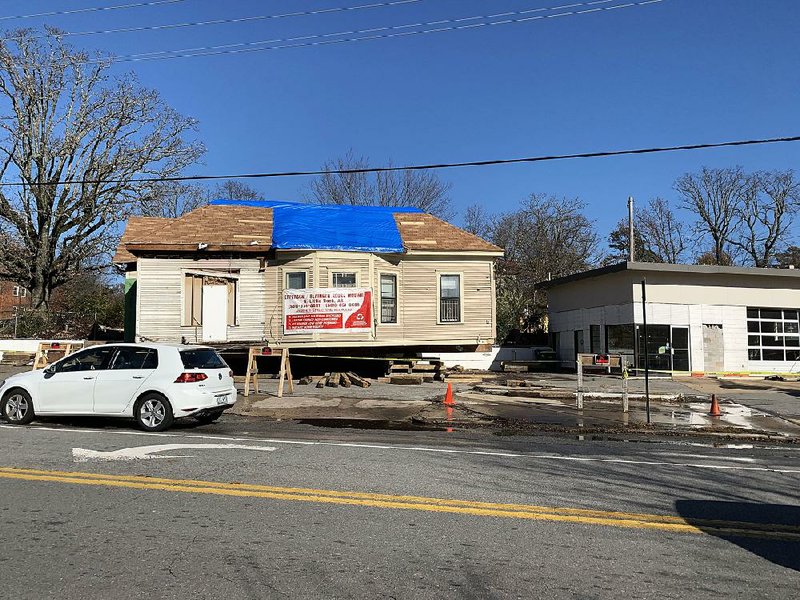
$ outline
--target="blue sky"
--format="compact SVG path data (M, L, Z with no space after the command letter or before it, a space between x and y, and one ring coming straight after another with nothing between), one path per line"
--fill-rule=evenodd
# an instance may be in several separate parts
M390 160L397 164L462 161L800 134L800 76L797 31L800 3L794 0L664 0L659 3L521 23L383 40L210 57L126 63L115 68L135 71L143 84L159 89L174 108L200 120L199 136L209 148L204 163L193 172L214 174L315 168L352 148L378 164ZM747 169L785 169L798 167L800 144L440 171L440 176L451 183L458 224L467 205L481 203L491 212L513 210L532 191L582 198L603 235L625 214L628 194L643 202L656 194L675 201L671 183L681 174L707 166L741 165ZM400 6L179 30L71 37L76 46L104 49L117 55L320 34L576 4L571 0L424 0ZM52 25L75 31L259 15L365 4L370 0L182 0L171 5L38 19L0 20L1 27ZM133 0L1 1L0 15L122 4ZM307 180L288 178L253 183L270 199L299 200ZM546 15L587 9L579 6L536 13ZM597 6L625 4L620 0Z

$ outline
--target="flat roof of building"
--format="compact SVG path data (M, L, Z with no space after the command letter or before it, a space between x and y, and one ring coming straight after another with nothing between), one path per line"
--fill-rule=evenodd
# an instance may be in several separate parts
M800 269L759 268L732 266L673 264L624 261L610 265L573 274L542 282L536 285L542 288L551 288L580 280L593 278L613 273L626 271L647 273L648 272L708 275L714 274L752 276L785 277L800 278Z

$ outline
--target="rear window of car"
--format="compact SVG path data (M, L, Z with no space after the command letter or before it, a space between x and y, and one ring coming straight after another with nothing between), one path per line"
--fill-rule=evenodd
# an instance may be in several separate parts
M180 353L183 365L186 369L212 369L227 368L227 365L217 352L212 349L192 349L188 350L181 350Z

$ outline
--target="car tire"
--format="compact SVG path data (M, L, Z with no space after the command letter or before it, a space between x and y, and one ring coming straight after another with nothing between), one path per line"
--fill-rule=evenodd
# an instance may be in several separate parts
M21 425L25 425L30 423L34 419L35 415L33 404L30 394L26 391L18 387L7 392L4 396L0 405L0 413L10 424Z
M152 392L144 395L138 399L134 406L134 417L139 427L145 431L152 432L162 431L168 429L172 424L174 420L173 411L169 401L161 394Z
M199 424L203 425L210 424L214 422L220 418L223 413L222 409L217 411L212 411L196 415L193 417Z

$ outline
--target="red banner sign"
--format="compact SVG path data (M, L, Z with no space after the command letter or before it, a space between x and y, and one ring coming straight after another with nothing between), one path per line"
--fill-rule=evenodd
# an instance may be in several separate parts
M284 290L284 334L295 334L321 332L340 333L369 330L372 323L372 291L365 288L314 288L310 289Z

